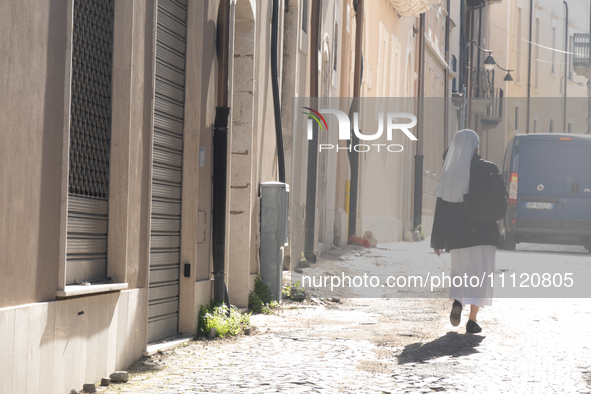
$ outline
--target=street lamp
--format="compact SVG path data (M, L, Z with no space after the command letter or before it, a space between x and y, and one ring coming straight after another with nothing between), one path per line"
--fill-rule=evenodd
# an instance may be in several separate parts
M493 50L481 48L475 40L471 40L466 43L466 51L470 46L470 44L474 44L479 50L488 54L486 58L483 63L483 67L486 71L490 72L494 71L494 69L495 65L501 69L508 72L507 73L503 81L513 81L513 79L509 72L513 70L506 70L497 65L492 55ZM470 53L468 56L468 61L465 67L469 70L468 77L468 82L466 88L466 97L472 90L472 70L471 59L472 57ZM494 72L492 74L492 85L494 89ZM463 117L462 122L466 121L465 120L466 112L461 116ZM465 111L466 102L464 100L464 106L463 110ZM467 105L472 105L468 101ZM494 96L494 90L491 95ZM470 110L467 112L470 113Z
M466 45L466 47L467 49L470 44L473 44L480 50L487 53L491 54L493 50L485 49L479 46L475 40L470 40ZM490 57L494 65L494 61L490 55L488 56ZM488 58L487 59L488 61Z
M510 72L514 70L511 70L505 69L501 67L497 64L496 65L497 67L502 70L507 72L506 76L504 77L503 81L509 82L513 81L513 79L510 73Z
M493 70L496 63L495 62L492 56L492 55L489 54L485 60L484 63L484 68L489 71L491 71Z
M466 43L466 51L470 47L470 43L477 47L481 51L487 53L488 55L484 62L484 67L488 72L494 69L495 62L492 56L492 50L481 48L475 40L471 40ZM470 52L468 55L468 61L465 67L469 70L468 77L467 89L468 95L472 88L472 66L471 62L472 60L472 56Z
M492 55L492 50L482 48L477 44L475 40L470 40L466 45L467 48L470 44L474 44L479 50L483 52L488 53L488 55L484 61L483 65L486 70L491 71L494 69L495 65L504 71L507 71L507 75L505 76L504 81L513 81L513 79L509 72L514 70L508 70L504 69L497 64L494 59Z

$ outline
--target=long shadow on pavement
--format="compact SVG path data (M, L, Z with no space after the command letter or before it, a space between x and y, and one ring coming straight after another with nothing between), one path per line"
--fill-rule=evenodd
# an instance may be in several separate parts
M445 356L458 357L466 356L478 352L477 348L484 338L484 336L467 334L460 334L456 332L448 332L447 334L432 341L427 343L415 343L405 346L401 354L397 356L399 365L408 363L423 362L427 360L434 359Z

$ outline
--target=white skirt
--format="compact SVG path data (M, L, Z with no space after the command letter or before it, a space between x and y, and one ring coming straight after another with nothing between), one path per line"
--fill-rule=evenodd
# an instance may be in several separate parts
M490 273L494 275L495 269L495 259L497 247L488 245L482 245L464 248L450 250L451 260L451 273L452 283L450 287L450 298L458 300L463 305L474 305L482 308L492 305L493 291ZM459 279L454 279L454 277L461 277L461 284Z

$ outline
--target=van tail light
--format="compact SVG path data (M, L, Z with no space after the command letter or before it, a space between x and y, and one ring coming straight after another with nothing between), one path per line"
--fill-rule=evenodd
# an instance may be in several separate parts
M509 204L511 205L515 205L517 204L518 182L518 174L516 173L511 173L510 177L509 188Z

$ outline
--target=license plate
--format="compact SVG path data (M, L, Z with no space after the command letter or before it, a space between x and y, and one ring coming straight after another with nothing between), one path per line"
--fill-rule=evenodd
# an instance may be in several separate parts
M532 202L526 202L525 205L526 209L533 209L546 210L550 210L554 209L554 204L552 203Z

